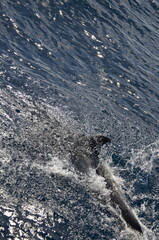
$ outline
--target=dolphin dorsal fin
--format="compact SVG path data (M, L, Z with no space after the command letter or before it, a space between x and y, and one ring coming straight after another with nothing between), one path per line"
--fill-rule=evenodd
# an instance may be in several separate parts
M89 136L82 136L78 137L78 138L75 142L75 144L77 148L82 146L90 152L90 153L93 152L98 149L100 151L101 148L104 144L109 143L111 142L110 138L107 137L103 135L93 135Z
M107 137L103 135L96 135L88 137L87 136L87 140L89 144L89 146L91 149L92 150L95 148L100 148L105 144L111 142L111 140Z
M102 146L107 143L111 142L109 138L103 135L96 135L92 136L82 136L78 137L76 141L74 142L74 146L73 151L71 155L72 161L74 165L79 171L84 172L88 172L89 168L95 168L98 166L99 160L98 156L100 152Z

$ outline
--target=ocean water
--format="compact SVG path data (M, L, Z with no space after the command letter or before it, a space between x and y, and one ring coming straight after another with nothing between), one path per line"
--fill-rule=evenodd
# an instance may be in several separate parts
M0 0L0 7L0 118L0 239L31 240L104 240L159 239L159 119L159 0L83 0L79 1L75 0ZM77 136L81 134L88 136L94 134L103 134L111 137L111 144L101 149L100 160L106 163L124 193L128 203L136 214L144 230L143 236L130 229L122 219L119 212L115 212L111 207L109 196L109 192L105 187L103 180L92 171L91 176L79 175L70 162L69 155L65 150L65 145L69 140L69 136ZM105 200L105 205L100 200L103 196Z

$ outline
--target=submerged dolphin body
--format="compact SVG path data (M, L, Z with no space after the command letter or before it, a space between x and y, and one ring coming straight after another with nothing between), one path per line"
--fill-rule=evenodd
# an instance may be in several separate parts
M97 136L86 137L82 137L77 140L74 145L75 147L74 154L72 154L72 161L75 167L80 171L87 174L89 171L89 167L94 168L96 169L96 173L104 178L106 183L107 188L111 190L110 197L113 207L117 207L121 212L122 216L125 221L131 228L143 233L141 226L135 215L126 202L126 201L116 182L113 179L111 175L107 169L104 164L99 163L99 159L98 156L100 152L101 147L105 144L110 142L109 138L102 135L95 135Z

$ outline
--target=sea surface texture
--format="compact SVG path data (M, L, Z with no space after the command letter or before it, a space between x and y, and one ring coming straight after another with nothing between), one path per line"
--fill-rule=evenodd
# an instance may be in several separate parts
M159 0L153 0L0 0L0 7L0 240L143 240L159 240ZM70 159L70 152L72 151L74 139L83 136L102 134L111 138L111 144L103 146L98 160L107 166L112 176L118 184L127 202L137 217L143 229L143 235L130 228L124 221L119 210L114 210L111 204L109 192L102 177L97 176L94 169L90 169L88 176L77 171ZM81 161L85 158L84 152L79 153Z

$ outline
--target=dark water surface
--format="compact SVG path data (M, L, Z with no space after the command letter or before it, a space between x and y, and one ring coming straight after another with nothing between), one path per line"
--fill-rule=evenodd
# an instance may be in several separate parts
M159 0L80 0L26 0L0 0L0 60L1 64L0 75L0 239L31 240L61 240L98 240L159 239L159 222L158 217L159 201L159 63ZM107 162L125 193L127 200L137 215L144 229L144 235L140 236L127 227L120 217L120 213L116 213L110 208L109 194L104 185L102 179L93 173L89 178L78 175L69 160L69 155L65 150L65 143L69 141L70 136L89 135L99 133L107 135L113 140L108 147L104 146L101 152L100 160ZM101 204L100 200L101 194L106 200L106 205Z

